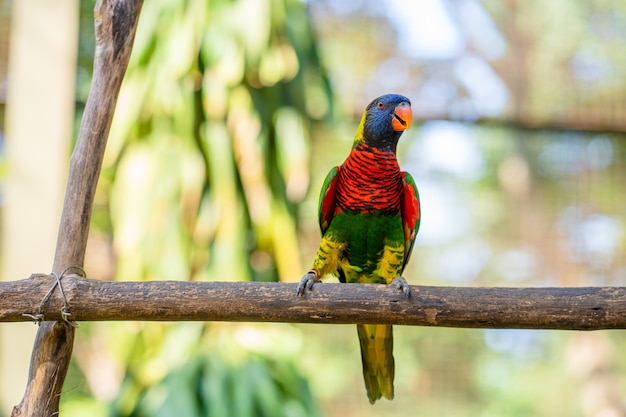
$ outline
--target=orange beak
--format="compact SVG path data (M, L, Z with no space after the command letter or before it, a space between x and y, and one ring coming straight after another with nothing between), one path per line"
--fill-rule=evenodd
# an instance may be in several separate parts
M396 131L403 131L409 128L411 124L412 120L412 110L410 105L406 102L402 102L397 106L395 110L394 115L392 122L392 128Z

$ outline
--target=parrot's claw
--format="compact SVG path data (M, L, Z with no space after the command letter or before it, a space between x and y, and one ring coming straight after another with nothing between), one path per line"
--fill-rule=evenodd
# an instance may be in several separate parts
M395 288L401 291L408 297L410 296L410 288L405 278L401 276L398 276L398 277L392 280L390 284L391 285L395 286Z
M314 283L319 282L318 273L314 270L310 270L301 278L300 282L297 287L297 296L303 296L306 290L312 290Z

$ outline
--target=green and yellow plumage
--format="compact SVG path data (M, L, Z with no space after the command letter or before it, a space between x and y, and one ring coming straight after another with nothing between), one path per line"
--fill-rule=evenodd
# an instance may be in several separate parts
M335 275L344 283L371 283L390 284L394 281L408 296L408 286L401 275L409 258L419 226L420 214L418 191L412 178L407 172L401 172L396 157L396 146L401 133L410 126L412 116L409 99L399 95L385 95L373 101L367 108L358 127L352 150L344 163L330 171L326 178L320 195L319 218L322 239L311 269L303 278L297 292L301 294L320 278L328 274ZM388 325L358 325L357 329L361 348L364 379L369 400L373 403L382 396L392 400L394 371L392 327Z

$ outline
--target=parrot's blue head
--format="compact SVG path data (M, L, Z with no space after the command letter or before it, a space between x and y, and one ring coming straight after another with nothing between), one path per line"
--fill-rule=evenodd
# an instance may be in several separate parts
M410 127L412 120L412 112L410 100L404 96L396 94L387 94L373 100L367 107L362 117L355 139L355 144L364 142L371 146L384 150L390 150L395 152L398 141L403 131Z

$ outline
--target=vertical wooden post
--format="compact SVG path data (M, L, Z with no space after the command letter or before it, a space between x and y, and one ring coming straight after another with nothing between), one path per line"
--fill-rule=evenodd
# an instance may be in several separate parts
M68 266L82 266L84 258L94 196L107 140L119 91L129 60L139 15L143 0L98 0L94 12L96 43L93 80L82 121L76 146L72 155L63 209L59 229L53 271L60 274ZM13 410L12 416L50 417L58 415L60 395L70 361L75 330L68 322L43 322L39 328L32 353L28 383L23 399Z

